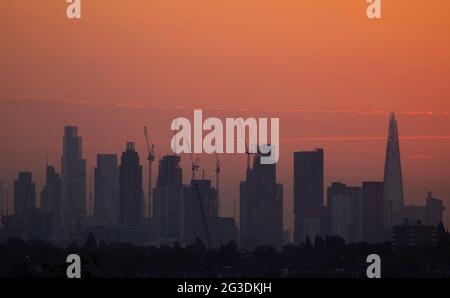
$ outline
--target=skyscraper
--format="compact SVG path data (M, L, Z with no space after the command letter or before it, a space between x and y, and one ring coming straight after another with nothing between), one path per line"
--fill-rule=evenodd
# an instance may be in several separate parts
M305 240L307 236L312 240L318 234L320 234L320 218L322 211L323 203L324 173L324 153L322 149L316 149L315 151L307 152L294 152L294 240L295 243L299 243Z
M95 224L100 225L117 225L119 222L119 186L118 167L117 156L113 154L97 154L97 164L94 170L95 198L94 203L94 215L93 219Z
M383 225L383 212L384 208L383 203L384 203L383 196L383 182L363 182L363 205L364 211L363 218L364 222L363 227L363 231L364 241L371 243L377 243L382 242L386 239L386 229Z
M443 213L445 209L443 205L443 201L433 197L432 192L428 193L428 197L426 199L426 205L427 215L426 220L427 224L437 228L438 224L443 222Z
M398 128L394 113L393 112L390 116L388 135L384 175L384 185L383 189L384 207L384 211L383 220L384 226L388 228L394 225L397 225L401 223L404 204L404 198L402 176L399 142Z
M445 208L443 204L443 201L433 197L432 193L430 191L427 196L425 205L412 205L414 204L405 205L403 209L403 224L407 219L411 222L419 222L422 224L434 227L437 227L439 223L443 222L443 212Z
M47 240L52 236L52 218L49 213L45 213L36 207L36 198L35 185L32 179L32 174L28 172L21 172L18 179L14 181L14 215L3 218L3 224L7 238L19 238L27 240L32 240L36 239Z
M144 208L143 201L142 174L142 166L140 165L138 153L135 150L135 144L129 141L126 145L126 150L122 153L121 160L121 164L119 170L119 183L120 205L119 212L120 216L119 218L120 224L131 226L139 226L142 220Z
M41 209L42 211L51 215L53 228L53 235L58 235L62 230L62 223L61 219L62 213L61 188L61 179L59 174L55 170L53 166L48 165L46 168L46 183L41 193Z
M276 164L261 164L261 153L257 153L253 161L253 167L247 169L246 180L241 182L240 187L240 244L242 248L253 249L261 245L271 245L277 248L281 248L283 241L283 190L282 185L276 182Z
M68 233L72 229L74 224L79 224L86 219L86 160L82 158L82 139L78 134L78 128L73 126L67 126L64 128L63 147L63 154L61 160L62 186L62 193L64 225L66 226L66 230Z
M32 181L32 174L28 172L20 172L18 178L18 179L14 181L14 215L17 217L24 217L28 213L32 211L36 208L36 198L35 185Z
M363 212L363 204L362 191L361 187L349 187L342 183L336 182L331 184L327 191L327 205L330 215L330 230L331 234L340 236L349 242L358 242L362 240Z
M185 237L184 216L184 194L185 190L182 184L182 170L180 166L180 156L176 155L166 155L159 162L159 170L153 195L153 217L155 237L157 241L166 242L182 241Z

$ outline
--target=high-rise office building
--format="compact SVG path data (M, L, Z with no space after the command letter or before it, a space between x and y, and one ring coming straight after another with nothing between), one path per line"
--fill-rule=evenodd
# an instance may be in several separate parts
M327 205L330 215L330 234L340 236L349 242L357 242L362 241L363 211L363 204L362 191L361 187L349 187L342 183L337 182L331 184L327 191Z
M52 219L53 233L54 236L59 236L62 231L62 211L61 188L61 178L53 166L48 165L46 168L46 182L41 193L41 210L46 213L50 214Z
M428 193L428 197L426 199L427 221L427 225L432 226L437 228L438 224L443 222L443 213L445 209L443 205L443 201L433 197L433 196L432 192Z
M422 205L418 205L410 204L404 206L402 215L405 221L407 219L413 221L421 222L422 224L426 224L427 218L427 210L426 206Z
M93 220L96 225L115 225L119 224L119 181L117 156L113 154L97 154L97 164L94 170L94 182L95 188L94 213Z
M36 198L35 185L32 179L32 174L28 172L20 172L17 180L14 181L14 215L5 216L2 220L3 224L2 231L6 239L11 238L18 238L26 240L33 240L37 239L44 240L49 240L53 236L52 217L51 213L44 212L40 209L36 207Z
M383 202L384 204L383 195L383 182L363 182L363 206L364 210L363 219L363 233L364 241L371 243L378 243L387 240L388 234L386 233L390 233L390 228L385 228L383 224L383 213L384 209Z
M122 153L119 171L119 220L120 224L128 226L139 226L142 221L144 208L143 203L142 172L142 166L140 165L138 153L135 150L135 144L129 141L126 145L126 150Z
M404 199L402 175L399 142L398 125L394 113L390 115L386 156L384 174L384 187L383 191L384 203L384 211L383 220L384 226L388 228L401 223L403 215Z
M156 182L156 186L153 193L153 218L155 239L162 243L167 243L177 241L182 241L185 239L184 196L185 189L182 184L182 170L180 166L180 156L176 155L166 155L159 162L159 170Z
M283 241L283 189L282 185L276 182L276 164L261 164L261 159L262 153L255 154L252 168L247 167L246 180L241 182L240 187L240 244L242 248L249 249L253 249L261 245L271 245L277 248L281 248Z
M21 172L18 179L14 181L14 216L8 216L4 221L5 228L10 238L20 238L30 240L38 239L47 240L52 237L53 231L51 214L44 212L36 207L36 198L35 185L32 181L32 174L28 172Z
M75 224L81 224L86 218L86 160L82 158L82 139L78 134L78 128L73 126L67 126L64 128L63 147L63 152L61 160L62 195L63 207L63 215L64 225L69 234Z
M351 218L350 237L349 241L355 243L363 241L363 235L364 213L364 209L363 194L362 187L356 187L347 187L347 194L351 200Z
M320 219L323 209L324 167L324 153L322 149L316 149L315 151L307 152L294 152L294 237L294 243L299 243L305 241L306 237L313 239L321 230Z
M404 247L428 247L432 246L435 242L435 229L436 227L424 225L420 220L416 220L405 218L403 224L394 226L392 228L392 248L397 249Z
M443 212L445 208L442 201L433 197L431 191L427 196L425 205L405 205L403 209L403 215L404 221L408 220L411 222L417 222L421 224L436 227L443 221Z
M17 217L24 217L28 213L32 211L36 208L36 199L35 184L32 180L32 174L28 172L20 172L18 178L18 179L14 181L14 215Z

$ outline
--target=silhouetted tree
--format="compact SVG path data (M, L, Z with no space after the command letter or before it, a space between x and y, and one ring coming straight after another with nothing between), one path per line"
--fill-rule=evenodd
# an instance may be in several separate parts
M325 247L325 242L322 237L321 237L318 235L316 235L315 238L314 246L315 250L323 250Z
M445 229L445 228L441 221L436 228L436 246L439 252L443 252L450 247L450 238L449 234Z
M294 254L298 251L298 247L291 243L288 244L284 246L283 245L282 252L284 254Z
M83 249L88 251L92 251L97 249L97 245L95 237L91 231L88 235L86 242L83 248Z
M325 241L325 248L330 251L338 251L345 247L345 241L342 237L336 236L326 236Z
M68 251L71 252L75 252L79 250L79 247L77 241L72 241L74 242L71 242L69 246L67 248Z
M307 250L311 250L312 248L312 244L310 239L309 236L307 236L304 244L304 248Z
M107 247L106 242L102 239L99 244L99 250L101 250L101 251L106 249Z

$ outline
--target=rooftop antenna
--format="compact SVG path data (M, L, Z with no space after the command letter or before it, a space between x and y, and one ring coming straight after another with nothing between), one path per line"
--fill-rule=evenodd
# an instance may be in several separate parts
M220 194L219 187L221 166L220 165L220 160L217 151L217 147L216 150L216 154L215 152L216 160L216 166L215 170L216 178L216 187L218 203L218 211L220 217Z

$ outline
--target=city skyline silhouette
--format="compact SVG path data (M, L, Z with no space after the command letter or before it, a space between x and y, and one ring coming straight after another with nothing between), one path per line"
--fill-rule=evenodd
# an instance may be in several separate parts
M300 129L299 134L307 136L298 138L289 138L291 128L284 124L291 120L289 115L281 117L282 131L281 139L282 145L281 158L278 164L280 182L284 183L287 199L285 205L292 209L291 156L290 152L300 150L312 150L316 147L324 147L327 153L325 159L325 185L338 180L354 185L362 180L381 180L383 176L387 125L386 120L388 114L368 117L348 115L340 116L341 121L349 123L348 134L352 137L308 137L310 129ZM432 191L446 201L445 170L447 162L444 153L438 153L447 147L447 141L444 137L422 136L415 137L409 129L405 131L403 122L422 124L429 116L422 118L411 117L400 113L401 132L404 172L406 203L421 204L427 192ZM35 180L39 188L43 185L46 159L59 169L61 147L58 141L61 137L61 128L50 126L44 130L50 134L41 136L43 142L24 144L28 137L22 138L15 137L14 145L3 144L2 166L1 181L10 186L19 171L28 170L33 172ZM121 153L124 142L128 139L134 139L140 156L144 157L146 150L141 123L131 123L131 137L120 137L105 127L92 130L87 127L80 127L84 132L85 148L84 152L90 170L95 164L97 152ZM233 216L233 201L239 194L236 185L241 178L232 178L228 173L236 173L243 178L246 171L236 171L240 162L245 162L245 157L234 158L234 156L222 155L224 162L222 168L223 175L224 211L228 216ZM162 126L151 125L152 121L148 121L151 127L158 157L169 152L170 133ZM210 178L214 178L215 156L200 156L202 169L205 169L205 175ZM371 132L369 137L362 137L358 131L371 131L374 124L378 124L375 133ZM94 114L90 113L89 118L98 117L102 114L110 115L111 111L102 109ZM36 126L30 126L22 136L27 136L39 130ZM350 123L363 123L368 129L353 128ZM181 159L183 168L190 167L189 157ZM125 135L129 134L116 124L114 129ZM23 108L35 106L27 101L20 104ZM43 116L38 107L34 112L38 118ZM291 218L285 220L285 226L290 226ZM305 121L314 121L305 114ZM81 119L70 123L85 122ZM74 113L64 109L62 113ZM144 122L147 117L138 116ZM148 171L144 169L144 181ZM184 183L190 183L186 175ZM84 113L88 107L81 107ZM73 114L69 118L79 118ZM136 113L132 110L123 113ZM23 148L17 152L17 146ZM441 176L435 176L439 173L445 173ZM116 141L108 143L107 139ZM417 127L418 131L425 129ZM344 131L339 135L345 135ZM361 168L361 164L367 165Z
M0 1L0 33L3 38L0 61L0 277L70 277L66 271L69 254L81 261L82 277L128 278L149 277L193 278L259 278L287 277L296 289L298 277L381 277L396 277L450 277L450 84L450 22L448 1L327 0L323 1L265 0L169 0L78 0ZM231 140L231 122L241 118L253 123L244 138ZM221 146L221 126L223 134L223 153L205 154ZM170 141L182 135L186 144L173 146ZM253 140L264 146L253 152Z
M75 124L83 133L88 168L93 169L98 152L121 154L125 141L134 140L142 158L146 149L141 127L149 126L159 155L170 153L168 144L170 121L178 116L189 117L195 107L203 109L206 116L229 117L280 117L282 154L279 164L279 180L285 187L285 212L293 208L290 152L314 150L317 146L325 149L325 184L340 180L351 186L365 180L380 180L384 173L386 118L394 110L401 124L404 189L406 202L419 204L430 190L449 203L448 172L450 165L450 109L447 79L450 75L448 55L450 22L445 13L448 4L408 3L408 11L401 2L383 4L386 15L373 23L366 16L367 3L363 1L269 1L263 4L256 0L249 0L247 5L222 0L217 4L204 0L181 5L181 1L138 1L131 5L126 0L118 0L114 6L107 0L83 3L84 18L78 21L67 20L64 1L46 1L45 5L20 0L3 2L0 23L8 40L0 59L3 71L0 75L0 140L0 180L11 186L19 171L32 170L39 189L43 185L45 160L59 168L61 127ZM245 177L245 171L235 171L242 161L223 155L223 176L229 178L223 180L224 210L228 216L233 216L233 201L240 193L235 186ZM200 157L207 177L213 177L215 158ZM293 218L285 217L285 226L292 226ZM182 159L182 168L189 168L189 159Z
M3 221L7 231L14 228L26 233L27 219L42 215L32 215L35 209L51 214L53 222L49 238L57 241L74 239L76 233L97 225L108 227L118 225L131 228L149 225L147 240L135 241L162 243L194 241L196 233L211 246L210 229L219 229L215 233L225 233L227 239L233 239L243 247L253 248L266 244L279 248L288 242L301 243L307 238L312 239L318 235L325 236L329 235L340 236L347 242L357 241L382 242L392 240L391 229L409 219L434 227L444 221L445 202L433 198L431 191L421 205L404 204L401 160L397 122L392 112L389 121L387 140L384 181L376 182L364 180L348 190L342 181L334 181L327 191L325 201L324 170L324 150L294 152L294 230L283 227L286 214L284 206L285 197L282 184L277 183L277 165L259 165L260 154L246 154L246 179L241 184L238 204L239 217L236 213L236 198L234 202L232 221L225 222L220 209L223 194L216 189L221 174L216 175L216 181L206 180L204 168L200 179L194 177L200 168L199 161L191 156L192 169L190 186L185 184L180 163L185 154L160 156L156 182L152 182L152 198L146 197L143 185L143 167L133 142L127 142L121 157L98 153L95 178L86 174L92 171L86 167L86 162L83 158L83 139L76 126L64 127L62 166L63 175L59 176L52 165L47 164L47 182L40 195L40 200L36 199L36 188L30 172L21 172L14 184L13 201L6 196L7 185L2 183L2 212L7 220ZM109 163L109 170L99 174L103 163ZM198 217L197 225L189 228L192 216ZM208 188L198 188L198 183L205 184L201 181L208 181ZM89 192L86 186L90 179ZM215 161L220 162L218 154ZM210 194L201 196L206 191ZM169 158L177 159L169 162Z

